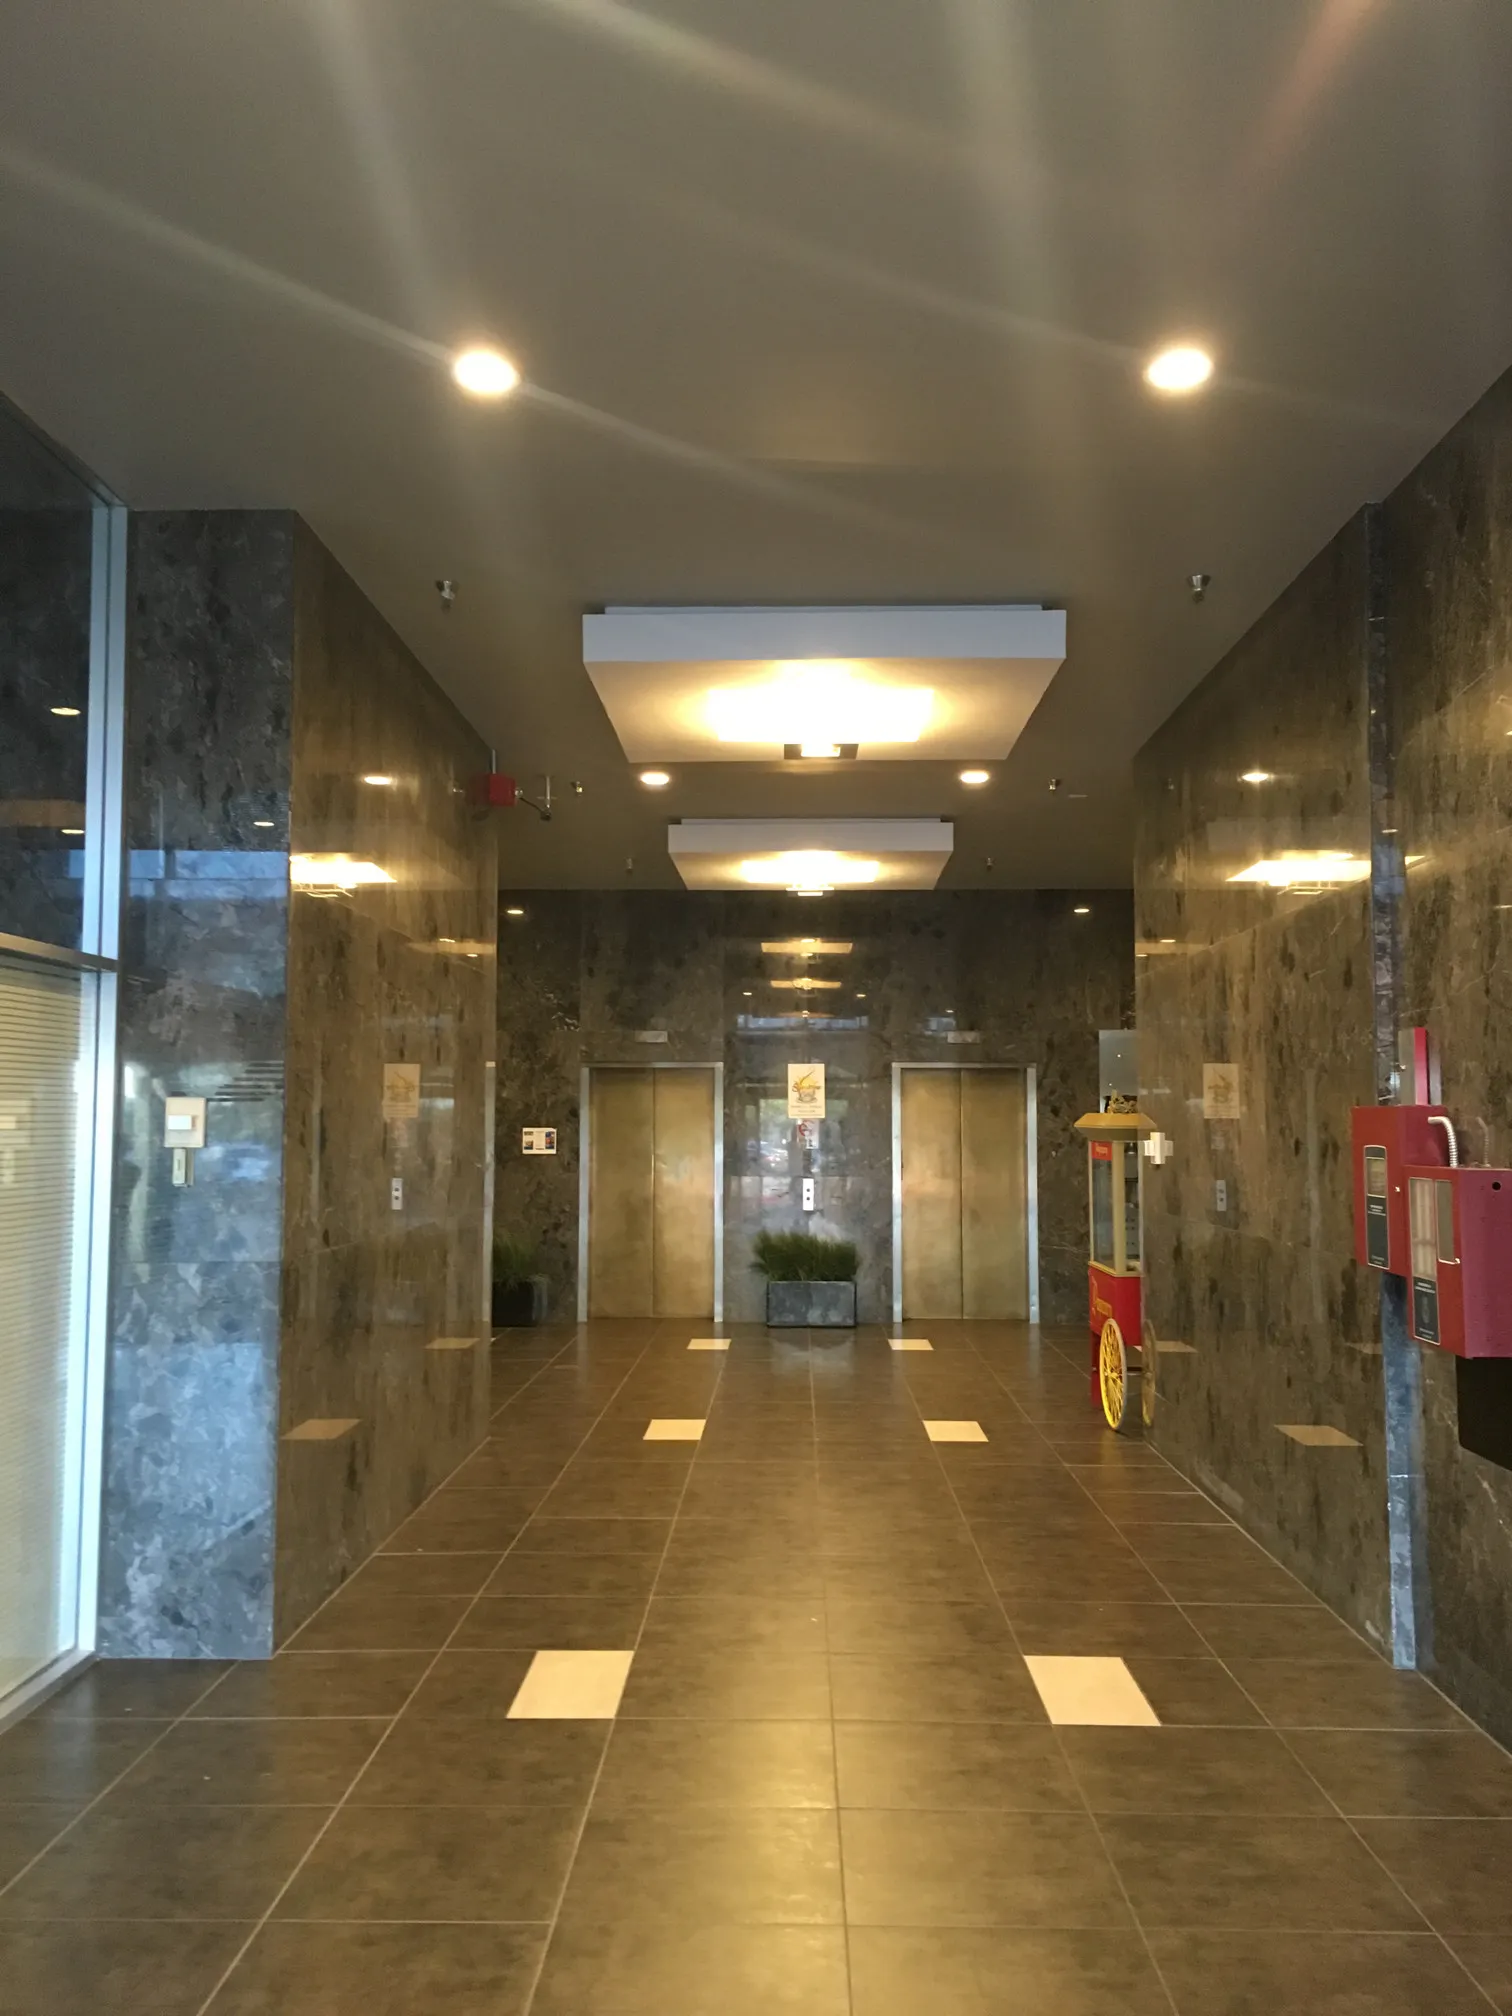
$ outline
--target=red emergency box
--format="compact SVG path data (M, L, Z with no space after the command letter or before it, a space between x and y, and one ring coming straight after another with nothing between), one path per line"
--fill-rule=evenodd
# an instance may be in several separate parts
M1355 1200L1356 1258L1363 1264L1401 1277L1409 1284L1408 1324L1414 1340L1469 1358L1512 1358L1512 1170L1455 1166L1454 1136L1443 1108L1427 1104L1355 1108L1352 1117Z

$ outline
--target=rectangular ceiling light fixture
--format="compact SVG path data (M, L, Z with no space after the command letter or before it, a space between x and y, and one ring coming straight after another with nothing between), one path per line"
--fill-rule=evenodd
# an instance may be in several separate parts
M668 826L669 853L686 887L693 889L747 889L815 896L843 889L933 889L953 849L953 822L927 818L827 819L777 819L684 820Z
M780 758L987 761L1006 757L1065 657L1066 613L1031 605L926 608L611 608L583 619L583 662L630 762L767 761Z
M853 941L831 940L813 937L760 942L762 954L804 958L849 955L853 949Z
M1280 890L1316 892L1323 888L1362 881L1369 876L1370 862L1367 858L1339 850L1287 851L1276 858L1260 860L1228 878L1231 884L1256 884Z

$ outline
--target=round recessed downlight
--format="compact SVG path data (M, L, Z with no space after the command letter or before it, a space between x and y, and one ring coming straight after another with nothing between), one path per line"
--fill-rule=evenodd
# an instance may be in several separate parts
M1073 907L1073 915L1080 916L1085 916L1091 914L1090 906L1086 905L1079 905Z
M505 915L512 919L520 919L524 917L526 913L522 907L507 907Z
M452 374L455 381L464 391L478 398L496 398L505 396L515 390L520 382L520 371L507 356L489 346L467 348L453 359Z
M368 773L363 775L362 780L367 785L378 787L391 787L395 782L394 776L384 773Z
M255 819L252 823L255 829L270 830L274 827L275 821L267 819Z
M85 829L75 827L61 828L60 831L61 835L65 837L83 837Z
M55 716L62 718L78 718L81 714L81 709L75 706L60 705L51 707L49 711Z
M968 768L959 773L960 781L965 785L975 787L982 786L990 782L990 773L984 768Z
M1166 394L1187 394L1199 389L1210 380L1214 368L1213 359L1207 351L1193 344L1174 344L1163 349L1153 356L1146 366L1144 374L1146 381L1152 388Z
M670 773L660 770L653 769L644 771L639 774L639 781L647 788L659 790L669 785L671 781Z
M1241 774L1241 780L1252 785L1259 785L1273 780L1273 774L1260 769L1251 769Z

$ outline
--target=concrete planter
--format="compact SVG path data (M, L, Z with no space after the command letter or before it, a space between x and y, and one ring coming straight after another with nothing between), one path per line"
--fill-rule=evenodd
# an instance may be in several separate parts
M856 1320L856 1285L854 1281L769 1281L767 1288L767 1327L854 1328Z

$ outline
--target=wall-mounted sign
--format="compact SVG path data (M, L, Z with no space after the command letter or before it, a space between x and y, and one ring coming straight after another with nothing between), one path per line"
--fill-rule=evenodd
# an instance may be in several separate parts
M823 1063L788 1063L788 1118L800 1120L812 1120L825 1118L825 1067Z
M1239 1120L1242 1116L1239 1068L1232 1063L1203 1063L1203 1116L1205 1120Z
M557 1153L557 1129L553 1127L527 1127L522 1130L522 1153L526 1155L553 1155Z
M647 1029L634 1032L634 1040L640 1043L663 1044L668 1043L668 1032L664 1029Z
M384 1065L382 1115L385 1120L413 1120L419 1118L421 1109L421 1066L417 1063L393 1063Z
M947 1043L952 1045L975 1044L980 1042L980 1031L957 1031L947 1032L946 1039Z

